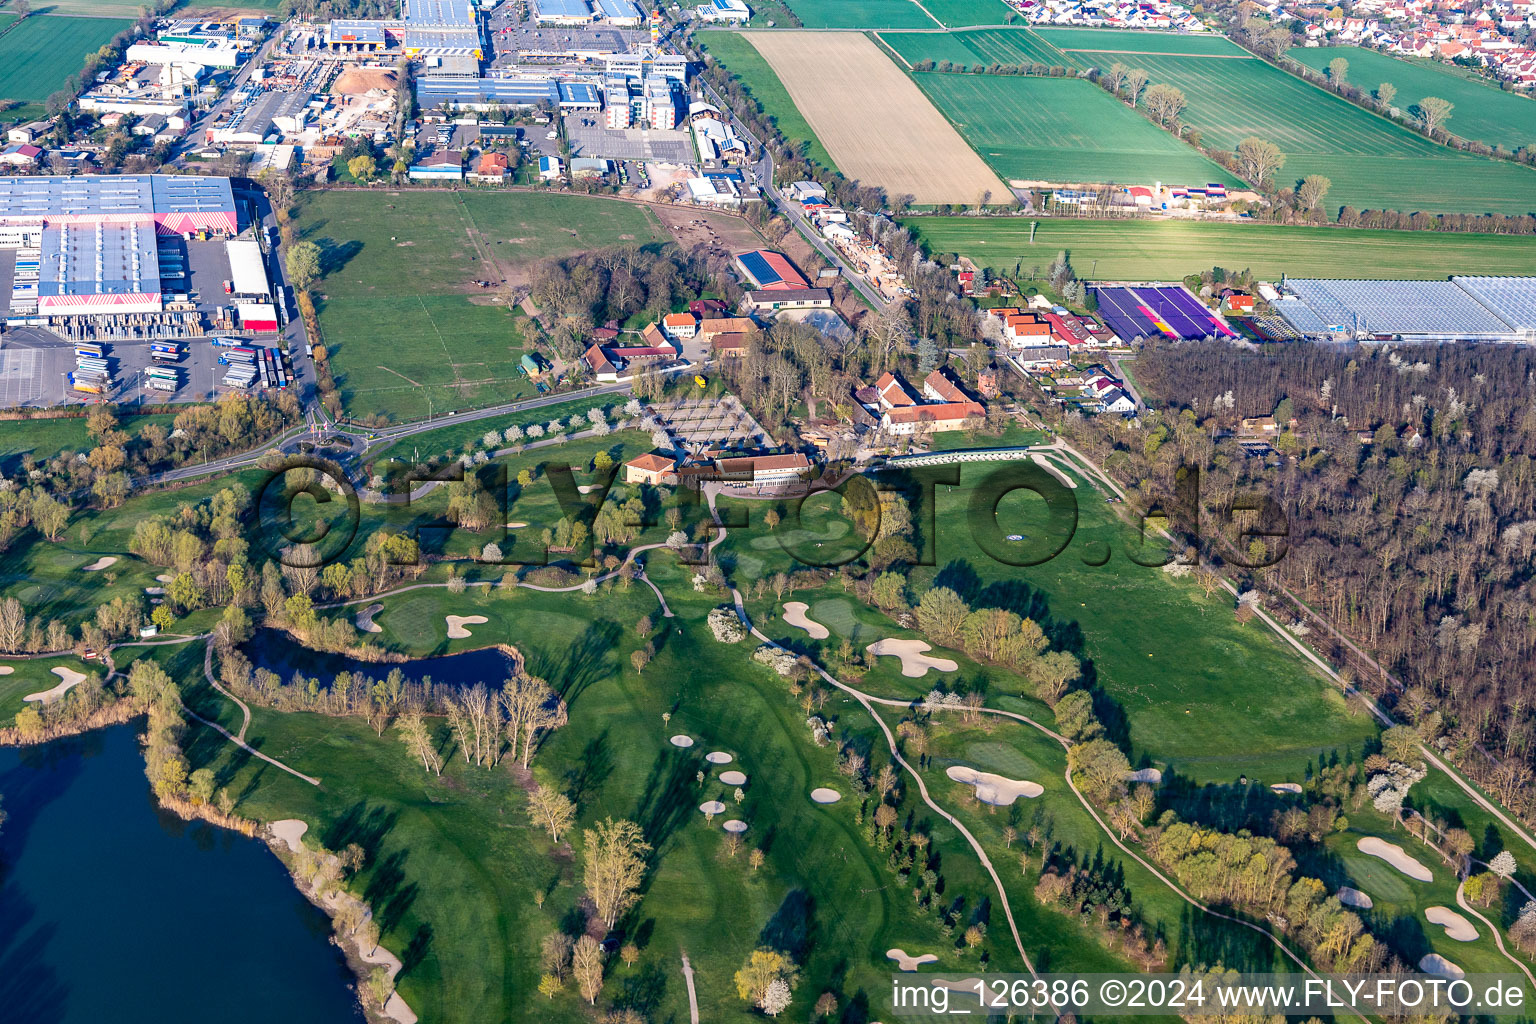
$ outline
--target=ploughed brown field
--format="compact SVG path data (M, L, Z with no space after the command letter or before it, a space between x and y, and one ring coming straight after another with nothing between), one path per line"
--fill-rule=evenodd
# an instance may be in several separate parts
M1012 194L920 90L872 41L862 34L846 32L743 33L766 59L841 171L851 179L883 187L890 196L911 193L916 204L977 203L986 192L990 203L1009 202Z

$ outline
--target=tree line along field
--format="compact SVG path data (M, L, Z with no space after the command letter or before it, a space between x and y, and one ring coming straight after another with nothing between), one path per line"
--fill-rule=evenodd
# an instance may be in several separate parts
M1456 105L1446 127L1455 135L1514 150L1524 146L1536 146L1536 100L1520 93L1506 92L1463 71L1426 61L1402 59L1360 47L1339 46L1292 49L1286 56L1318 72L1326 72L1329 62L1340 57L1349 62L1345 82L1369 93L1384 81L1397 87L1394 105L1405 112L1425 96L1437 96Z
M1213 35L1195 35L1156 31L1044 26L1035 31L1044 42L1064 52L1083 55L1075 58L1081 67L1110 63L1108 55L1152 53L1197 56L1221 56L1246 57L1248 52L1224 37Z
M1491 275L1536 275L1536 248L1523 236L1387 231L1136 220L1116 221L1010 218L919 217L904 221L932 253L960 253L1001 273L1013 275L1017 263L1027 277L1032 267L1047 267L1058 251L1067 250L1079 275L1104 280L1173 280L1217 266L1238 270L1248 268L1261 277L1277 279L1280 275L1388 279L1440 279L1475 268L1475 273ZM1033 245L1029 242L1032 222L1038 224Z
M705 50L740 82L771 117L786 139L807 142L806 155L813 161L837 170L832 158L790 96L788 91L765 59L741 33L727 30L705 30L698 33L696 37Z
M912 77L975 149L1005 179L1059 183L1140 183L1154 180L1187 184L1218 182L1238 186L1239 180L1219 165L1127 109L1095 85L1082 79L930 73L914 73Z
M337 191L307 193L299 207L297 223L302 237L321 246L323 279L316 286L318 315L333 374L349 416L380 414L398 421L425 418L430 414L509 401L534 393L517 364L536 329L526 317L490 301L500 290L476 288L474 281L526 283L533 266L542 260L610 245L661 242L665 234L646 207L599 198L552 194Z
M128 17L78 17L54 15L33 15L0 36L0 99L39 103L62 87L66 78L81 71L86 58L131 24L132 11L124 10Z
M1287 160L1275 177L1277 185L1288 185L1314 172L1328 177L1333 185L1322 203L1332 211L1343 205L1411 211L1526 214L1536 207L1536 170L1459 152L1436 144L1260 60L1150 55L1122 61L1147 72L1150 85L1162 83L1180 88L1188 100L1181 120L1200 130L1205 147L1230 152L1245 137L1256 136L1277 145Z

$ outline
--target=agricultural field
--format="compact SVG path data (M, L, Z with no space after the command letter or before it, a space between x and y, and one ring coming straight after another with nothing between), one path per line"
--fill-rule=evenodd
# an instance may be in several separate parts
M650 243L665 240L664 232L647 209L605 199L551 194L375 192L320 192L307 195L297 215L300 233L321 246L323 278L315 288L322 333L345 407L351 416L382 414L397 421L514 400L534 393L516 365L535 329L526 317L491 301L501 288L482 289L472 283L480 279L523 286L539 260L625 242Z
M762 106L787 140L803 140L806 144L806 155L815 162L836 170L832 159L770 65L742 33L726 30L706 30L696 34L700 44L735 77Z
M1126 108L1089 81L1077 79L929 73L914 73L913 78L972 146L1005 180L1059 183L1139 183L1156 179L1170 182L1239 184L1226 170Z
M1109 55L1126 54L1159 54L1245 57L1249 55L1240 46L1221 36L1133 30L1057 27L1042 27L1036 32L1044 42L1064 52L1085 55L1075 59L1083 66L1106 65L1120 58Z
M1518 93L1506 92L1458 69L1425 61L1401 59L1360 47L1322 47L1287 51L1291 58L1319 72L1325 72L1330 61L1341 57L1349 63L1346 82L1369 92L1385 81L1398 87L1394 105L1405 112L1425 96L1437 96L1455 104L1447 128L1455 135L1512 150L1536 144L1536 100Z
M1047 266L1059 250L1068 250L1079 275L1104 280L1172 280L1216 266L1249 270L1266 279L1289 275L1381 279L1442 279L1474 266L1481 275L1536 275L1536 247L1520 236L1355 230L1324 228L1147 221L1040 220L1000 218L921 217L905 221L933 253L961 253L1000 272L1035 277L1030 268ZM1032 224L1038 224L1033 245L1029 241Z
M1006 201L1011 193L885 52L860 33L753 33L747 37L765 58L842 171L848 178L882 186L890 195L911 194L917 204L974 203L990 192L991 201ZM827 102L828 98L848 98L849 102Z
M942 25L911 0L784 0L807 29L887 29L936 28Z
M919 0L923 8L935 19L947 27L1006 24L1019 17L1003 0Z
M111 40L114 35L131 25L133 12L125 11L125 17L71 17L48 14L30 17L0 37L0 99L40 102L62 87L65 79L81 70L86 57Z
M1205 147L1230 151L1244 138L1255 135L1276 145L1288 157L1276 180L1287 186L1312 173L1325 175L1333 183L1322 204L1332 213L1342 206L1410 211L1520 214L1536 209L1536 170L1457 152L1433 143L1257 59L1145 55L1126 62L1147 72L1151 84L1166 83L1182 90L1188 101L1182 120L1201 131Z
M1048 66L1068 66L1073 62L1063 53L1047 43L1033 29L1022 28L1001 28L945 33L880 33L879 38L897 52L909 66L923 60L948 61L969 67L979 64L1042 64Z

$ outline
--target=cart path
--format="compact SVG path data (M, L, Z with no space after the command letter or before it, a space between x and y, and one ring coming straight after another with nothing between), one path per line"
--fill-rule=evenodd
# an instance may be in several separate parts
M213 688L233 702L240 708L243 717L241 726L235 740L243 744L251 721L251 713L248 705L220 684L213 675L212 668L213 642L210 638L205 646L204 674L207 681Z
M682 951L681 957L682 969L688 994L691 1024L699 1024L700 1018L694 980L694 972L686 951Z
M1456 900L1458 906L1484 924L1491 932L1499 952L1522 972L1536 990L1536 978L1523 962L1507 951L1498 927L1485 916L1470 906L1465 897L1464 891L1465 879L1457 881Z

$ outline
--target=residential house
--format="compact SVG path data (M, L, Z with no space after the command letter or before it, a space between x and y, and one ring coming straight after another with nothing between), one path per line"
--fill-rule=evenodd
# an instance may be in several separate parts
M673 339L692 339L697 333L698 322L691 312L667 314L662 321L663 330L667 337Z
M709 343L711 356L715 358L744 358L747 353L747 337L745 333L734 332L715 334L711 335Z
M473 180L483 183L494 184L501 184L505 182L510 168L510 161L505 153L488 151L483 152L474 170L469 176Z
M36 165L43 156L44 152L40 147L28 144L6 146L0 153L0 164L16 167L28 167Z

